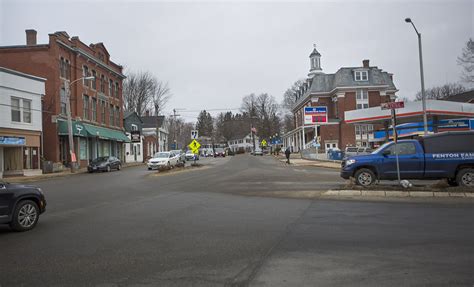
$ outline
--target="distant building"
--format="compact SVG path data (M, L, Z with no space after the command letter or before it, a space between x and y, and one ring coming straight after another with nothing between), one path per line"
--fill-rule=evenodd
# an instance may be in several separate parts
M260 145L260 141L258 136L254 135L254 137L252 140L252 135L253 134L249 133L248 134L237 136L227 142L229 149L235 152L239 151L239 150L247 152L251 152L253 150L254 146L253 139L255 142L255 147L259 147Z
M70 85L71 105L71 112L73 119L74 151L80 167L86 166L90 160L100 156L115 156L123 159L123 143L128 141L123 129L123 117L122 82L125 77L122 72L122 66L111 61L109 53L103 43L86 45L77 36L71 37L64 31L49 34L49 40L47 44L37 44L36 30L26 30L26 45L4 46L0 48L0 62L2 66L46 79L46 90L43 99L43 150L45 159L51 161L69 165L71 158L69 151L68 133L66 117L66 87ZM94 80L76 80L90 76L95 76Z
M143 146L143 142L144 138L143 133L143 122L136 112L124 112L124 123L123 125L127 136L130 140L130 143L125 143L125 162L129 163L132 162L144 162Z
M42 121L42 98L45 92L45 79L22 73L13 70L0 67L0 158L0 177L12 175L34 175L42 173L40 165L41 161Z
M154 153L169 150L167 145L169 141L168 139L169 133L167 128L165 124L165 116L150 116L148 110L145 116L141 117L143 124L142 130L144 138L143 145L143 154L144 160L146 160L154 155Z
M474 89L469 91L468 91L454 95L452 95L445 99L443 100L450 101L466 103L474 103Z
M309 147L315 143L320 144L320 149L338 148L343 149L347 146L368 146L373 136L374 125L368 124L350 124L345 122L344 111L360 109L361 110L377 106L384 102L394 101L396 97L395 93L398 91L393 82L392 74L383 71L375 66L370 66L369 60L364 60L360 67L342 67L336 73L330 74L324 73L321 67L321 55L315 48L310 55L310 71L307 79L294 95L296 102L292 109L294 117L295 128L283 135L283 145L292 147L293 151L299 151ZM304 124L304 107L320 107L327 107L327 122L321 122L314 124Z

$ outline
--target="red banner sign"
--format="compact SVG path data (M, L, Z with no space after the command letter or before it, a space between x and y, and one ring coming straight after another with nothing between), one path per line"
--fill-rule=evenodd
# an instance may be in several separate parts
M381 103L381 108L382 110L393 109L397 109L404 108L404 102L402 101L400 102L393 102Z

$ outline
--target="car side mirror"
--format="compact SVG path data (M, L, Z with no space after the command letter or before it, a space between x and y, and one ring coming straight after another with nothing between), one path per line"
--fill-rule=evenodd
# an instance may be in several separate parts
M387 156L391 154L391 151L387 149L383 151L382 154L383 156Z

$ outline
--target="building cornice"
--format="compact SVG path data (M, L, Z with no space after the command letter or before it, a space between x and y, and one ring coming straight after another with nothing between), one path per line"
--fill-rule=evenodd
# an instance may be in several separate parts
M72 47L63 42L59 40L56 40L56 42L67 49L68 49L84 57L93 62L97 65L105 69L111 73L122 79L122 80L126 78L126 76L112 69L103 63L93 56L80 49L76 47Z

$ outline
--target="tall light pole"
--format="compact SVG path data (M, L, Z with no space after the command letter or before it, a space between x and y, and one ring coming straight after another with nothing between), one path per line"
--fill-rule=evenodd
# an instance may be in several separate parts
M414 24L410 18L406 18L404 22L411 23L418 37L419 50L420 70L421 84L422 104L423 113L424 131L424 136L426 136L428 132L427 116L426 111L426 101L424 83L423 63L422 54L422 50L421 33L419 33Z
M71 173L75 173L75 168L74 163L77 159L76 160L76 156L74 153L74 143L73 139L72 122L71 110L70 91L70 87L75 83L78 81L83 80L92 80L96 78L92 76L88 76L90 77L82 77L73 81L69 83L69 80L66 80L65 89L66 87L66 109L68 128L69 147L69 151L71 159L70 167L71 171Z

